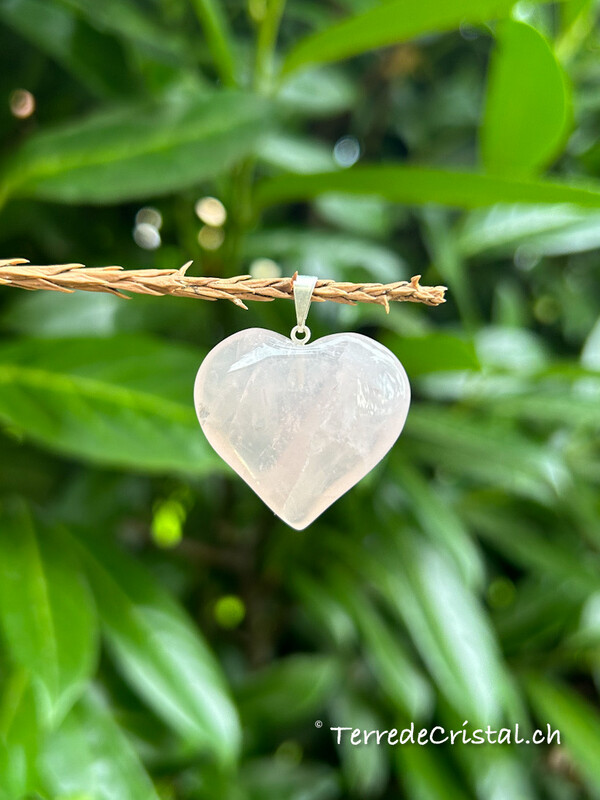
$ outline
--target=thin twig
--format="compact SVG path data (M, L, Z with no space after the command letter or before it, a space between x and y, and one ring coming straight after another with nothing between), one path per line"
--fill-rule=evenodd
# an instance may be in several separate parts
M293 297L293 281L295 276L289 277L259 279L246 275L224 278L186 276L191 261L179 269L162 269L126 270L118 266L89 268L81 264L70 264L39 266L32 265L25 259L0 260L0 285L12 286L30 290L50 290L66 292L77 290L105 292L127 297L123 292L198 298L212 301L222 299L228 300L246 309L245 300L266 301ZM389 311L389 301L410 301L436 306L444 302L445 286L420 286L418 274L409 281L400 281L388 284L335 282L331 280L318 280L311 299L318 302L329 300L334 302L352 304L359 302L381 304Z

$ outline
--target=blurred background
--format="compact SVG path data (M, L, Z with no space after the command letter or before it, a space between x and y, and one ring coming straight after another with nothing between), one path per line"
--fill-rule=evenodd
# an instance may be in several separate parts
M422 273L423 282L448 285L448 302L440 308L314 305L309 318L314 337L350 329L377 338L402 359L413 386L413 404L404 433L386 460L303 533L286 528L213 453L197 425L191 397L194 373L206 352L228 334L253 325L287 333L295 322L292 302L252 303L246 312L226 302L0 289L0 798L60 800L333 800L337 798L406 798L410 800L570 800L600 797L600 324L600 191L594 181L600 168L600 47L596 0L525 4L504 0L223 0L0 0L0 258L23 257L39 264L81 262L91 266L176 267L193 258L192 274L273 276L301 272L348 281L394 281ZM329 728L461 727L556 728L562 737L550 745L338 746Z

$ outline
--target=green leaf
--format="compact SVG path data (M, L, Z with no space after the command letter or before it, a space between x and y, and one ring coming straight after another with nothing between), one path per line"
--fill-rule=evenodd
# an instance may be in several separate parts
M554 504L558 495L571 487L569 473L560 454L543 447L516 433L510 428L504 429L497 424L475 419L461 411L451 411L438 406L421 405L412 408L408 417L404 435L410 437L410 452L412 457L438 468L446 469L449 473L465 476L477 483L499 487L510 493L534 499L541 503Z
M341 796L340 783L337 774L332 768L321 762L310 763L305 760L300 765L291 760L287 761L284 757L254 759L245 763L240 773L239 782L242 788L244 798L248 800L316 800L335 800Z
M470 588L479 589L483 583L483 567L481 555L477 550L459 513L440 492L435 491L428 480L407 460L398 453L394 459L391 467L394 477L406 495L408 503L421 529L435 543L446 550L453 559L466 586Z
M12 0L0 4L0 20L9 26L59 63L92 92L101 97L118 97L131 92L136 85L129 68L123 47L116 39L106 33L102 33L58 4L42 0Z
M408 791L407 796L414 800L468 800L463 788L464 781L457 773L456 764L448 764L444 759L442 754L436 752L442 748L432 748L421 746L417 744L409 744L396 748L395 759L399 779Z
M526 176L543 168L557 155L564 143L571 120L570 100L563 70L546 40L536 29L525 23L507 19L499 25L496 32L497 44L491 59L484 116L481 132L481 148L484 165L488 171L500 175Z
M331 581L323 581L310 576L301 571L290 577L294 591L297 595L303 612L322 636L322 640L329 650L332 645L337 649L343 652L348 652L356 643L358 636L358 632L350 611L346 606L345 599L338 594L331 585Z
M264 206L286 202L310 199L328 192L345 192L351 194L373 195L408 205L435 204L468 209L492 205L497 203L552 204L568 203L586 208L600 208L600 188L594 184L580 186L541 180L519 180L506 177L414 166L388 165L358 166L345 170L306 175L286 174L266 179L257 186L257 199Z
M350 731L345 731L346 736L338 747L335 737L336 747L339 751L345 782L351 794L363 798L380 795L388 781L389 764L385 747L377 744L373 738L365 744L353 745L348 738ZM380 717L376 716L369 704L353 693L340 688L337 692L330 712L331 726L351 726L363 730L382 730L384 726ZM334 731L333 736L337 737L338 733Z
M554 739L555 744L559 743L566 748L581 771L582 778L594 797L598 795L600 788L600 774L597 767L597 757L600 747L600 715L591 704L571 689L557 682L551 681L539 673L529 677L526 682L526 688L537 715L539 728L547 735L547 726L560 730L560 742Z
M121 314L129 315L131 304L124 304L121 298L109 293L91 292L84 291L69 293L45 291L27 293L14 299L2 317L2 326L5 331L24 336L46 338L79 337L90 336L98 337L113 335L118 331L118 320Z
M527 419L537 423L550 423L554 426L561 425L594 431L600 430L600 392L597 384L595 390L587 397L564 386L562 390L546 391L543 386L535 386L532 391L516 395L507 394L501 398L496 394L480 397L481 406L490 409L500 417Z
M0 518L0 622L12 661L27 670L32 676L44 719L53 721L63 716L80 694L95 668L97 645L97 626L91 596L77 562L59 532L46 528L38 534L28 513L22 506L14 511L4 510Z
M345 602L348 609L352 610L360 629L362 647L372 671L391 704L414 719L419 719L429 715L434 704L434 698L431 686L405 644L398 629L388 625L384 617L378 613L367 597L358 595L353 585L348 586L346 581L340 586L339 579L336 584L345 594Z
M371 238L384 239L390 237L396 226L401 223L402 211L378 197L370 196L354 196L333 193L324 195L318 198L315 204L315 209L319 216L326 222L355 235L363 235Z
M596 213L579 214L579 219L562 226L557 225L555 230L551 230L546 233L530 237L524 244L521 251L527 261L528 257L532 260L545 256L557 256L596 250L600 248L600 216Z
M310 174L335 169L335 163L332 148L323 142L316 140L277 132L262 138L257 151L258 158L270 165L285 171Z
M465 24L475 25L509 14L514 4L514 0L429 0L425 3L418 0L394 0L379 4L363 13L344 20L322 31L313 34L299 42L286 57L283 67L283 73L289 72L305 65L336 61L373 49L396 44L424 34L439 33L455 29Z
M102 339L23 340L0 347L0 419L33 440L58 452L103 464L155 471L182 471L198 475L219 467L217 458L207 444L198 425L192 402L192 386L202 356L191 349L139 336L122 336Z
M242 718L252 721L254 727L271 724L275 721L278 727L305 720L322 710L325 703L331 694L340 678L339 667L331 657L323 655L304 655L298 654L278 661L250 677L237 694Z
M512 254L518 246L523 246L524 252L543 255L578 252L600 246L600 215L596 212L582 211L569 205L530 206L516 205L476 210L466 215L456 234L456 247L464 256L471 257L490 251Z
M462 761L463 768L473 788L475 797L514 798L521 800L538 800L539 794L533 785L531 763L526 761L516 747L499 747L495 746L473 747L468 745L459 749L453 748L456 757ZM529 721L509 713L508 717L513 725L519 721L521 731L529 730ZM463 719L459 714L455 719L453 728L459 728Z
M259 258L267 255L282 262L292 271L297 268L310 272L317 263L328 277L342 280L350 278L349 270L358 269L365 274L365 279L380 282L399 280L408 276L408 267L396 253L376 242L351 235L313 230L309 231L290 228L279 228L248 235L245 247L245 255L250 258Z
M89 0L55 0L55 6L58 3L86 19L104 38L109 33L118 35L130 46L134 43L143 47L146 53L150 53L157 59L180 66L182 61L189 60L188 46L183 36L172 32L163 24L149 13L144 13L136 3L129 0L104 0L100 3Z
M139 760L135 752L98 693L90 690L74 708L58 730L49 739L41 759L43 776L54 796L95 800L158 800L158 796L149 777Z
M480 537L487 541L504 557L521 567L525 567L543 576L552 576L557 580L567 584L573 597L585 596L600 591L599 562L581 549L579 541L571 542L565 537L550 536L546 530L542 531L535 525L530 522L525 522L509 510L494 506L489 500L482 509L473 503L465 509L464 514Z
M480 377L483 386L488 377L492 380L496 379L501 385L503 393L508 394L511 388L510 379L513 386L519 387L524 385L523 377L543 371L550 364L545 342L536 332L522 328L506 325L487 325L480 328L476 335L476 346L479 359L487 374L468 376L474 380ZM491 370L504 371L501 375L490 374Z
M415 645L441 691L453 708L472 722L489 723L500 719L508 694L509 683L494 634L477 598L464 584L460 575L447 555L421 540L404 538L401 542L394 528L393 539L364 562L368 573L393 610L408 628Z
M594 30L595 22L595 0L564 0L559 6L560 24L560 34L557 41L556 50L558 56L564 61L571 59L580 52L588 35Z
M11 160L6 184L10 194L68 203L114 203L168 193L195 186L201 181L221 174L252 151L268 117L265 101L248 94L224 91L198 97L184 92L171 94L158 106L134 106L96 113L83 120L52 129L42 130L30 138Z
M26 670L20 668L5 676L3 693L0 703L0 800L14 800L34 791L38 785L37 767L40 733L43 727L36 708L35 695L31 685L31 678Z
M224 676L201 634L178 604L162 589L142 567L114 548L80 543L105 634L117 666L134 691L138 693L171 728L177 732L194 748L212 753L222 762L230 762L237 756L240 743L240 729L236 710L230 698Z
M357 100L357 89L349 78L340 68L332 67L303 71L286 77L277 93L278 104L285 110L297 115L308 115L312 117L329 117L338 115L351 108Z
M401 360L410 379L423 375L431 373L464 370L479 370L480 366L474 343L470 340L446 333L432 333L427 335L410 337L391 335L384 337L383 343Z
M588 19L593 12L594 0L565 0L560 7L560 21L563 34L571 27L583 23L584 28L588 29Z

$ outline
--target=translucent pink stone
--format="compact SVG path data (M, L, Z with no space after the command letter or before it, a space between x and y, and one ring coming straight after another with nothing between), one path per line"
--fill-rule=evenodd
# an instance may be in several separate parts
M202 429L213 448L234 469L276 515L292 527L301 531L371 470L390 449L403 429L410 402L410 386L403 366L386 347L362 335L353 333L333 334L304 346L269 330L255 328L239 332L221 342L207 355L197 374L194 391L195 406Z

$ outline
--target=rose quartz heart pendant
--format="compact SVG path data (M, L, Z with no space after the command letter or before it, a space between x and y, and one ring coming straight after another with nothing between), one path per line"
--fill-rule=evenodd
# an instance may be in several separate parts
M200 424L210 444L272 510L292 528L302 530L370 471L390 449L403 429L410 402L410 386L402 364L385 346L355 332L330 335L310 344L298 343L269 330L253 328L234 334L217 345L206 357L198 372L194 389L195 406Z

